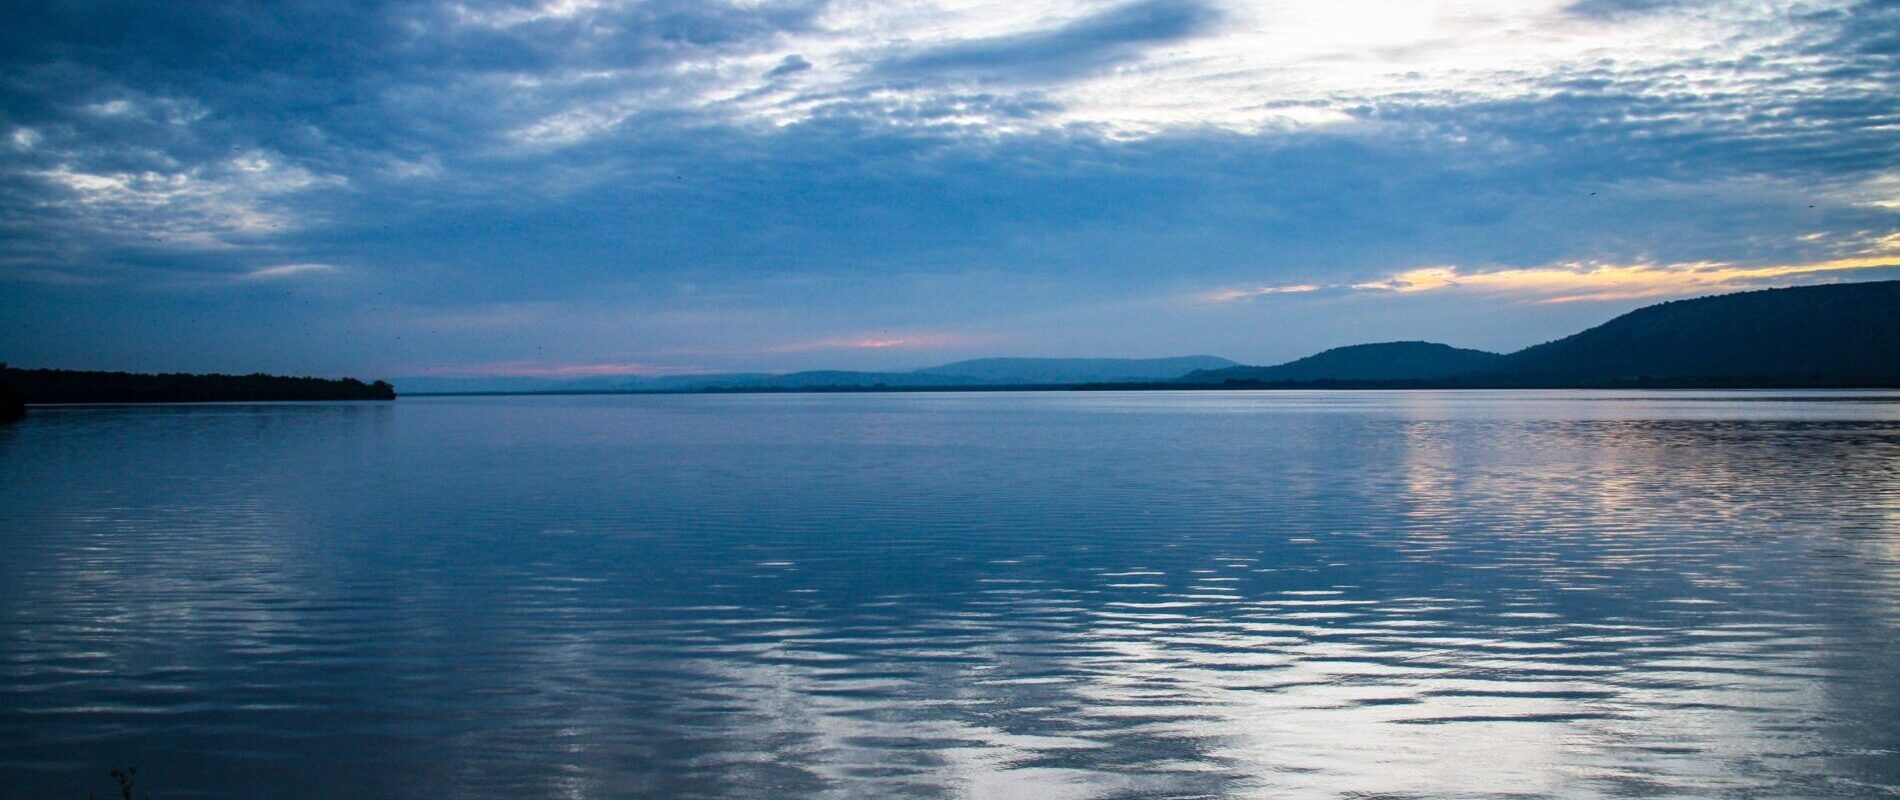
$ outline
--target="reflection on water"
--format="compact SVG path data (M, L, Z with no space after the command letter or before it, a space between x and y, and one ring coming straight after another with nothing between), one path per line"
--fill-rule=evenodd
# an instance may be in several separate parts
M394 404L45 409L0 436L0 798L82 797L108 766L139 764L144 785L162 797L934 797L1893 796L1900 784L1900 402L1820 394L1363 393L730 396L405 399Z

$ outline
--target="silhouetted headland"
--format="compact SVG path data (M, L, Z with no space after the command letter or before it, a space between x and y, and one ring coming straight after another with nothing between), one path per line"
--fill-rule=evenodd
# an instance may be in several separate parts
M1243 367L1193 373L1174 383L1185 388L1900 388L1900 280L1760 290L1666 302L1641 308L1579 333L1502 356L1419 342L1400 342L1340 348L1276 367Z
M393 386L381 380L369 384L352 378L338 379L275 376L263 374L238 375L169 373L155 374L47 369L23 369L0 366L0 382L10 385L25 404L226 402L371 400L391 400L396 397Z
M1642 308L1580 333L1511 354L1500 371L1480 377L1505 385L1604 385L1658 383L1735 386L1900 386L1900 280L1762 290L1668 302Z

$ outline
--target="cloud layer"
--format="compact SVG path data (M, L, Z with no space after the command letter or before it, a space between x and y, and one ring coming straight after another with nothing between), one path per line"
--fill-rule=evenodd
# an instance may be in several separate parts
M1160 355L1205 351L1260 362L1381 334L1505 348L1545 338L1652 298L1740 286L1887 276L1900 221L1899 5L1888 0L1793 2L1509 2L945 0L904 4L811 0L561 0L557 2L330 2L197 6L127 2L55 3L15 9L0 35L0 360L137 369L266 369L397 374L483 365L635 364L662 370L902 366L989 353ZM907 341L906 347L800 348L824 342ZM1327 287L1426 285L1454 291L1365 291Z

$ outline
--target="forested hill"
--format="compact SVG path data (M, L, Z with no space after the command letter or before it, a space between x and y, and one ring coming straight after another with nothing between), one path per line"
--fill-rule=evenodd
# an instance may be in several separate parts
M354 379L330 379L265 375L179 374L138 374L132 373L0 367L0 382L11 385L28 404L350 400L389 400L395 397L393 386L384 382L365 383Z
M1390 342L1337 348L1281 365L1197 371L1182 378L1177 385L1247 388L1357 387L1372 388L1741 388L1900 387L1900 280L1758 290L1659 303L1632 311L1580 333L1504 355L1423 342Z
M1420 381L1444 379L1497 367L1504 357L1494 353L1420 341L1406 341L1355 345L1335 348L1276 366L1237 366L1220 369L1194 371L1179 380L1190 383L1215 383L1232 380L1271 383L1290 383L1324 381Z
M1661 303L1635 310L1578 334L1509 354L1496 370L1473 376L1483 384L1507 386L1604 386L1625 385L1728 386L1900 386L1900 280L1761 290Z

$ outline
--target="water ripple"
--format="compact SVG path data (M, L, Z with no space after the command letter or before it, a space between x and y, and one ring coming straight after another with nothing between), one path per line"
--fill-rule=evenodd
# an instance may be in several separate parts
M0 435L0 798L84 796L108 766L135 764L155 796L816 797L1880 797L1900 788L1900 397L1824 393L1365 392L473 398L370 404L47 409Z

